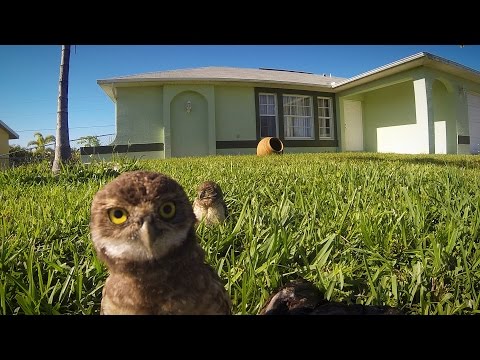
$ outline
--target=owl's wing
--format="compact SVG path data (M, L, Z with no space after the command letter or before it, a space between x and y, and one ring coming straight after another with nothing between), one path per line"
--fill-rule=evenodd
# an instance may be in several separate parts
M224 208L225 218L229 217L228 216L228 210L226 205L224 201L223 200L222 204Z
M204 215L204 213L203 209L199 203L199 202L198 198L196 198L193 203L193 205L192 205L196 221L194 221L198 224L202 219Z
M231 315L232 313L232 302L228 293L225 288L225 282L210 265L205 264L208 269L209 277L209 288L206 293L211 299L207 302L211 308L212 314Z

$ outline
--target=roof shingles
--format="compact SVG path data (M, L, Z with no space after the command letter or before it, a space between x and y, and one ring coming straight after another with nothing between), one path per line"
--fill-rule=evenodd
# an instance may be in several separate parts
M167 71L146 73L100 80L99 79L98 84L118 82L155 81L181 81L192 80L215 81L264 82L307 85L319 86L331 88L333 83L337 83L348 80L344 78L306 73L282 70L253 69L245 68L223 67L200 67L202 68L183 69Z

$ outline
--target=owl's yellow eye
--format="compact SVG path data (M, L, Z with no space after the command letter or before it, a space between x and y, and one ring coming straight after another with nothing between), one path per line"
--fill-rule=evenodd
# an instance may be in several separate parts
M174 217L176 210L175 205L173 202L169 201L170 202L166 202L160 206L159 210L159 214L162 218L166 219L170 219Z
M113 208L108 210L108 212L109 218L111 222L117 225L123 224L127 219L128 218L128 214L126 210L122 208Z

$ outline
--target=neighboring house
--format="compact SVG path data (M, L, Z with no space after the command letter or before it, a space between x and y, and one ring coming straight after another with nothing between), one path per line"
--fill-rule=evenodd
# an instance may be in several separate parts
M112 153L127 153L131 156L146 158L161 158L223 154L254 154L259 140L266 136L279 137L284 144L286 153L293 152L357 151L407 153L444 153L455 154L478 153L480 140L480 72L462 65L428 53L419 53L348 79L286 70L212 67L156 72L101 80L97 82L116 105L116 138L109 147L81 148L82 158L86 162L93 153L108 159Z
M5 168L9 166L9 139L18 139L19 137L17 133L16 133L10 128L2 121L0 119L0 169Z

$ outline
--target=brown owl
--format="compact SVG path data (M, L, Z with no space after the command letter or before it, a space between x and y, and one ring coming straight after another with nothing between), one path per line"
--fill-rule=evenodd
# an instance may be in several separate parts
M92 241L98 256L107 266L109 273L102 293L101 314L231 314L231 301L220 279L212 268L205 263L205 255L196 236L194 228L195 217L190 203L182 187L175 181L164 174L142 171L137 171L122 174L96 193L92 202L90 225Z
M227 208L223 198L223 193L219 185L212 181L206 181L199 185L197 192L197 196L193 204L193 210L196 216L197 222L204 221L205 224L209 225L222 223L228 215Z

